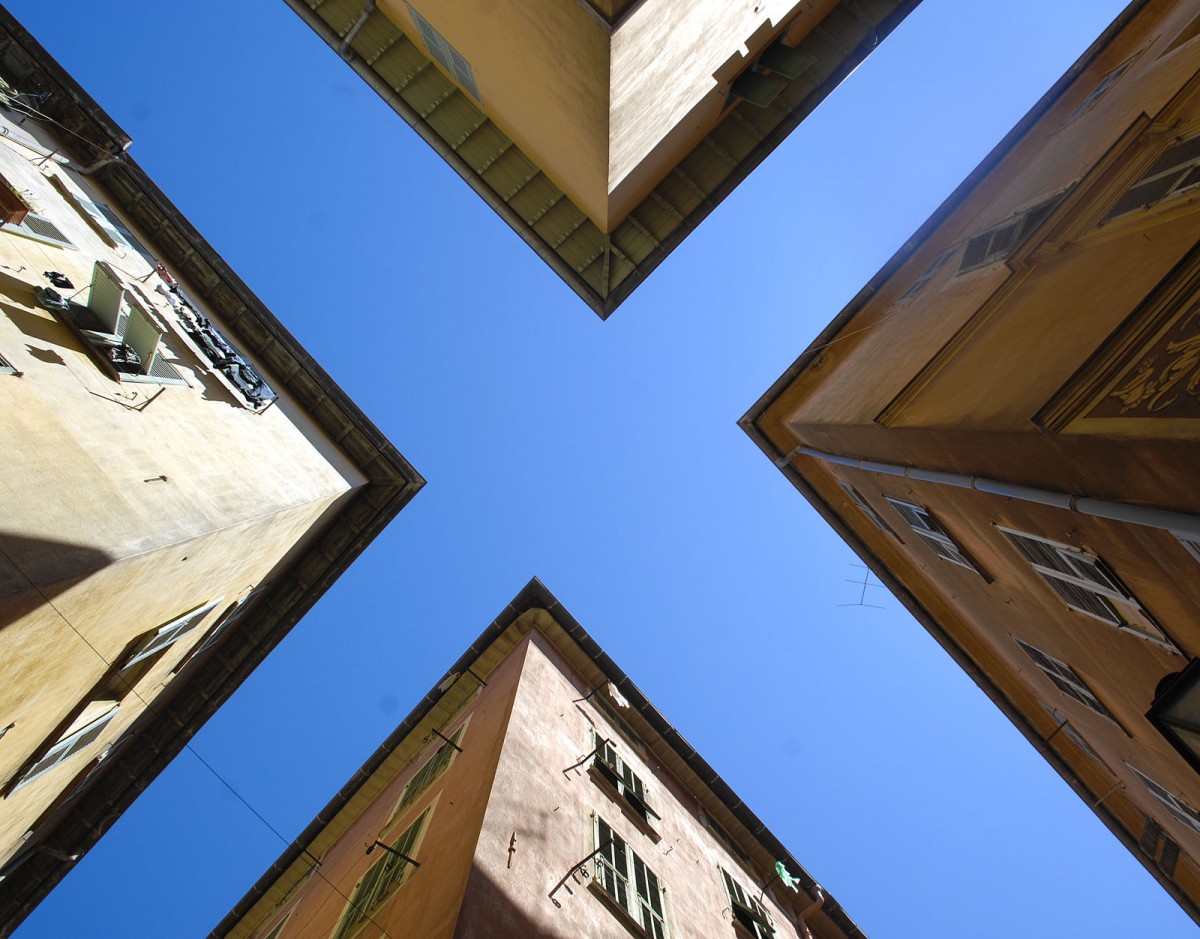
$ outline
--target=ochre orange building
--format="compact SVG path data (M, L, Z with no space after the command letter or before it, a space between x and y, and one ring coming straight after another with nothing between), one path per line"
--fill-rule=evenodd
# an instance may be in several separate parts
M1180 0L1141 0L1132 4L826 329L742 420L746 431L1188 912L1200 920L1200 709L1195 662L1200 643L1200 7Z

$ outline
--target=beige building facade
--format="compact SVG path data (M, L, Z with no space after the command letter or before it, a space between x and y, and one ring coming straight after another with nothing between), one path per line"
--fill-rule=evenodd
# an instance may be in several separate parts
M6 443L0 458L0 661L0 934L7 934L107 827L419 487L423 480L187 223L126 152L130 140L11 17L0 11L0 435Z
M507 937L705 937L709 939L847 939L864 935L547 590L535 579L516 597L211 935L233 939L347 939L352 936ZM776 872L776 862L796 882L790 889Z
M742 420L747 432L1194 919L1200 920L1200 717L1196 662L1200 654L1200 105L1200 8L1182 0L1138 0L1129 7L829 326Z
M917 6L918 0L765 0L755 3L697 0L286 0L289 4L601 317L605 317Z

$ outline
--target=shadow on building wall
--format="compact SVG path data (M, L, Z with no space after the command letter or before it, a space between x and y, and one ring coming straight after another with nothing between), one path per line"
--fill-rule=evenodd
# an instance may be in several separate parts
M540 900L557 915L561 928L548 927L546 923L535 922L513 902L507 891L511 889L499 884L476 863L472 868L463 905L454 934L454 939L574 939L583 933L576 918L571 915L569 904L596 902L583 884L572 884L573 896L560 891L563 908L556 908L544 892ZM531 877L547 880L544 891L548 891L560 874L543 870L535 872L513 870L514 881L526 881Z
M108 552L92 546L27 536L0 530L0 598L0 627L6 625L51 597L61 593L112 563L115 559Z

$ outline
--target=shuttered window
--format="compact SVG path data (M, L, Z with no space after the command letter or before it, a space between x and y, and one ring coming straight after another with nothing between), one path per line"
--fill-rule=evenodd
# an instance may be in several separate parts
M1128 70L1136 59L1135 55L1103 75L1100 80L1092 90L1076 108L1067 117L1062 123L1066 124L1075 120L1095 107L1096 105Z
M1041 537L997 526L1027 563L1033 568L1066 606L1117 628L1153 642L1176 653L1177 648L1115 575L1101 559L1071 546L1050 541Z
M1167 148L1151 165L1133 186L1121 196L1103 218L1107 221L1200 187L1200 135L1179 142Z
M1130 764L1126 763L1127 767L1135 773L1146 788L1170 813L1194 831L1200 833L1200 814L1179 796L1174 794Z
M970 238L967 243L958 273L968 272L1007 258L1046 220L1061 199L1061 195L1056 195Z
M743 927L754 939L773 939L775 932L772 922L765 909L756 897L744 890L740 883L733 878L728 872L722 869L722 874L731 910L732 919Z
M400 817L441 775L451 764L458 752L454 747L460 744L466 730L466 720L449 738L452 743L444 742L408 782L392 815L392 821Z
M430 55L463 87L478 101L480 98L471 67L468 61L454 49L438 31L408 3L406 3L409 12L420 33L422 41Z
M976 572L981 572L959 547L953 539L924 507L894 499L885 497L923 542L941 559Z
M204 605L161 627L149 638L143 646L132 654L122 667L128 667L161 652L198 627L205 617L220 601L218 600Z
M2 230L29 238L44 243L77 250L74 245L69 239L50 218L30 212L25 216L24 220L15 225L5 225Z
M413 857L429 820L431 809L426 809L391 845L393 851L381 850L381 856L372 866L356 886L345 913L331 939L345 939L360 925L370 920L373 913L405 883L410 875L413 866L397 854Z
M667 939L668 934L665 916L665 900L662 886L656 875L622 838L600 817L596 815L594 831L598 853L595 859L595 881L616 905L623 909L650 939Z
M1017 639L1016 641L1021 648L1061 693L1082 704L1090 710L1110 720L1114 720L1112 715L1077 672L1067 664L1047 654L1024 641Z
M651 806L645 783L621 757L612 743L593 733L596 754L595 767L601 777L616 789L618 793L642 819L652 826L660 817Z
M14 792L45 774L96 742L110 722L114 719L118 711L118 705L114 702L109 710L105 713L65 736L58 741L23 774L13 789Z

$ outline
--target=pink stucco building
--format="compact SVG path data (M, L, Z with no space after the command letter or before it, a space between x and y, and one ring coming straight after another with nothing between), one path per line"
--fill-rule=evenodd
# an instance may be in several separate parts
M212 936L268 939L535 937L762 939L859 939L864 935L539 581L525 587L216 929ZM796 881L791 890L776 873L777 861Z

